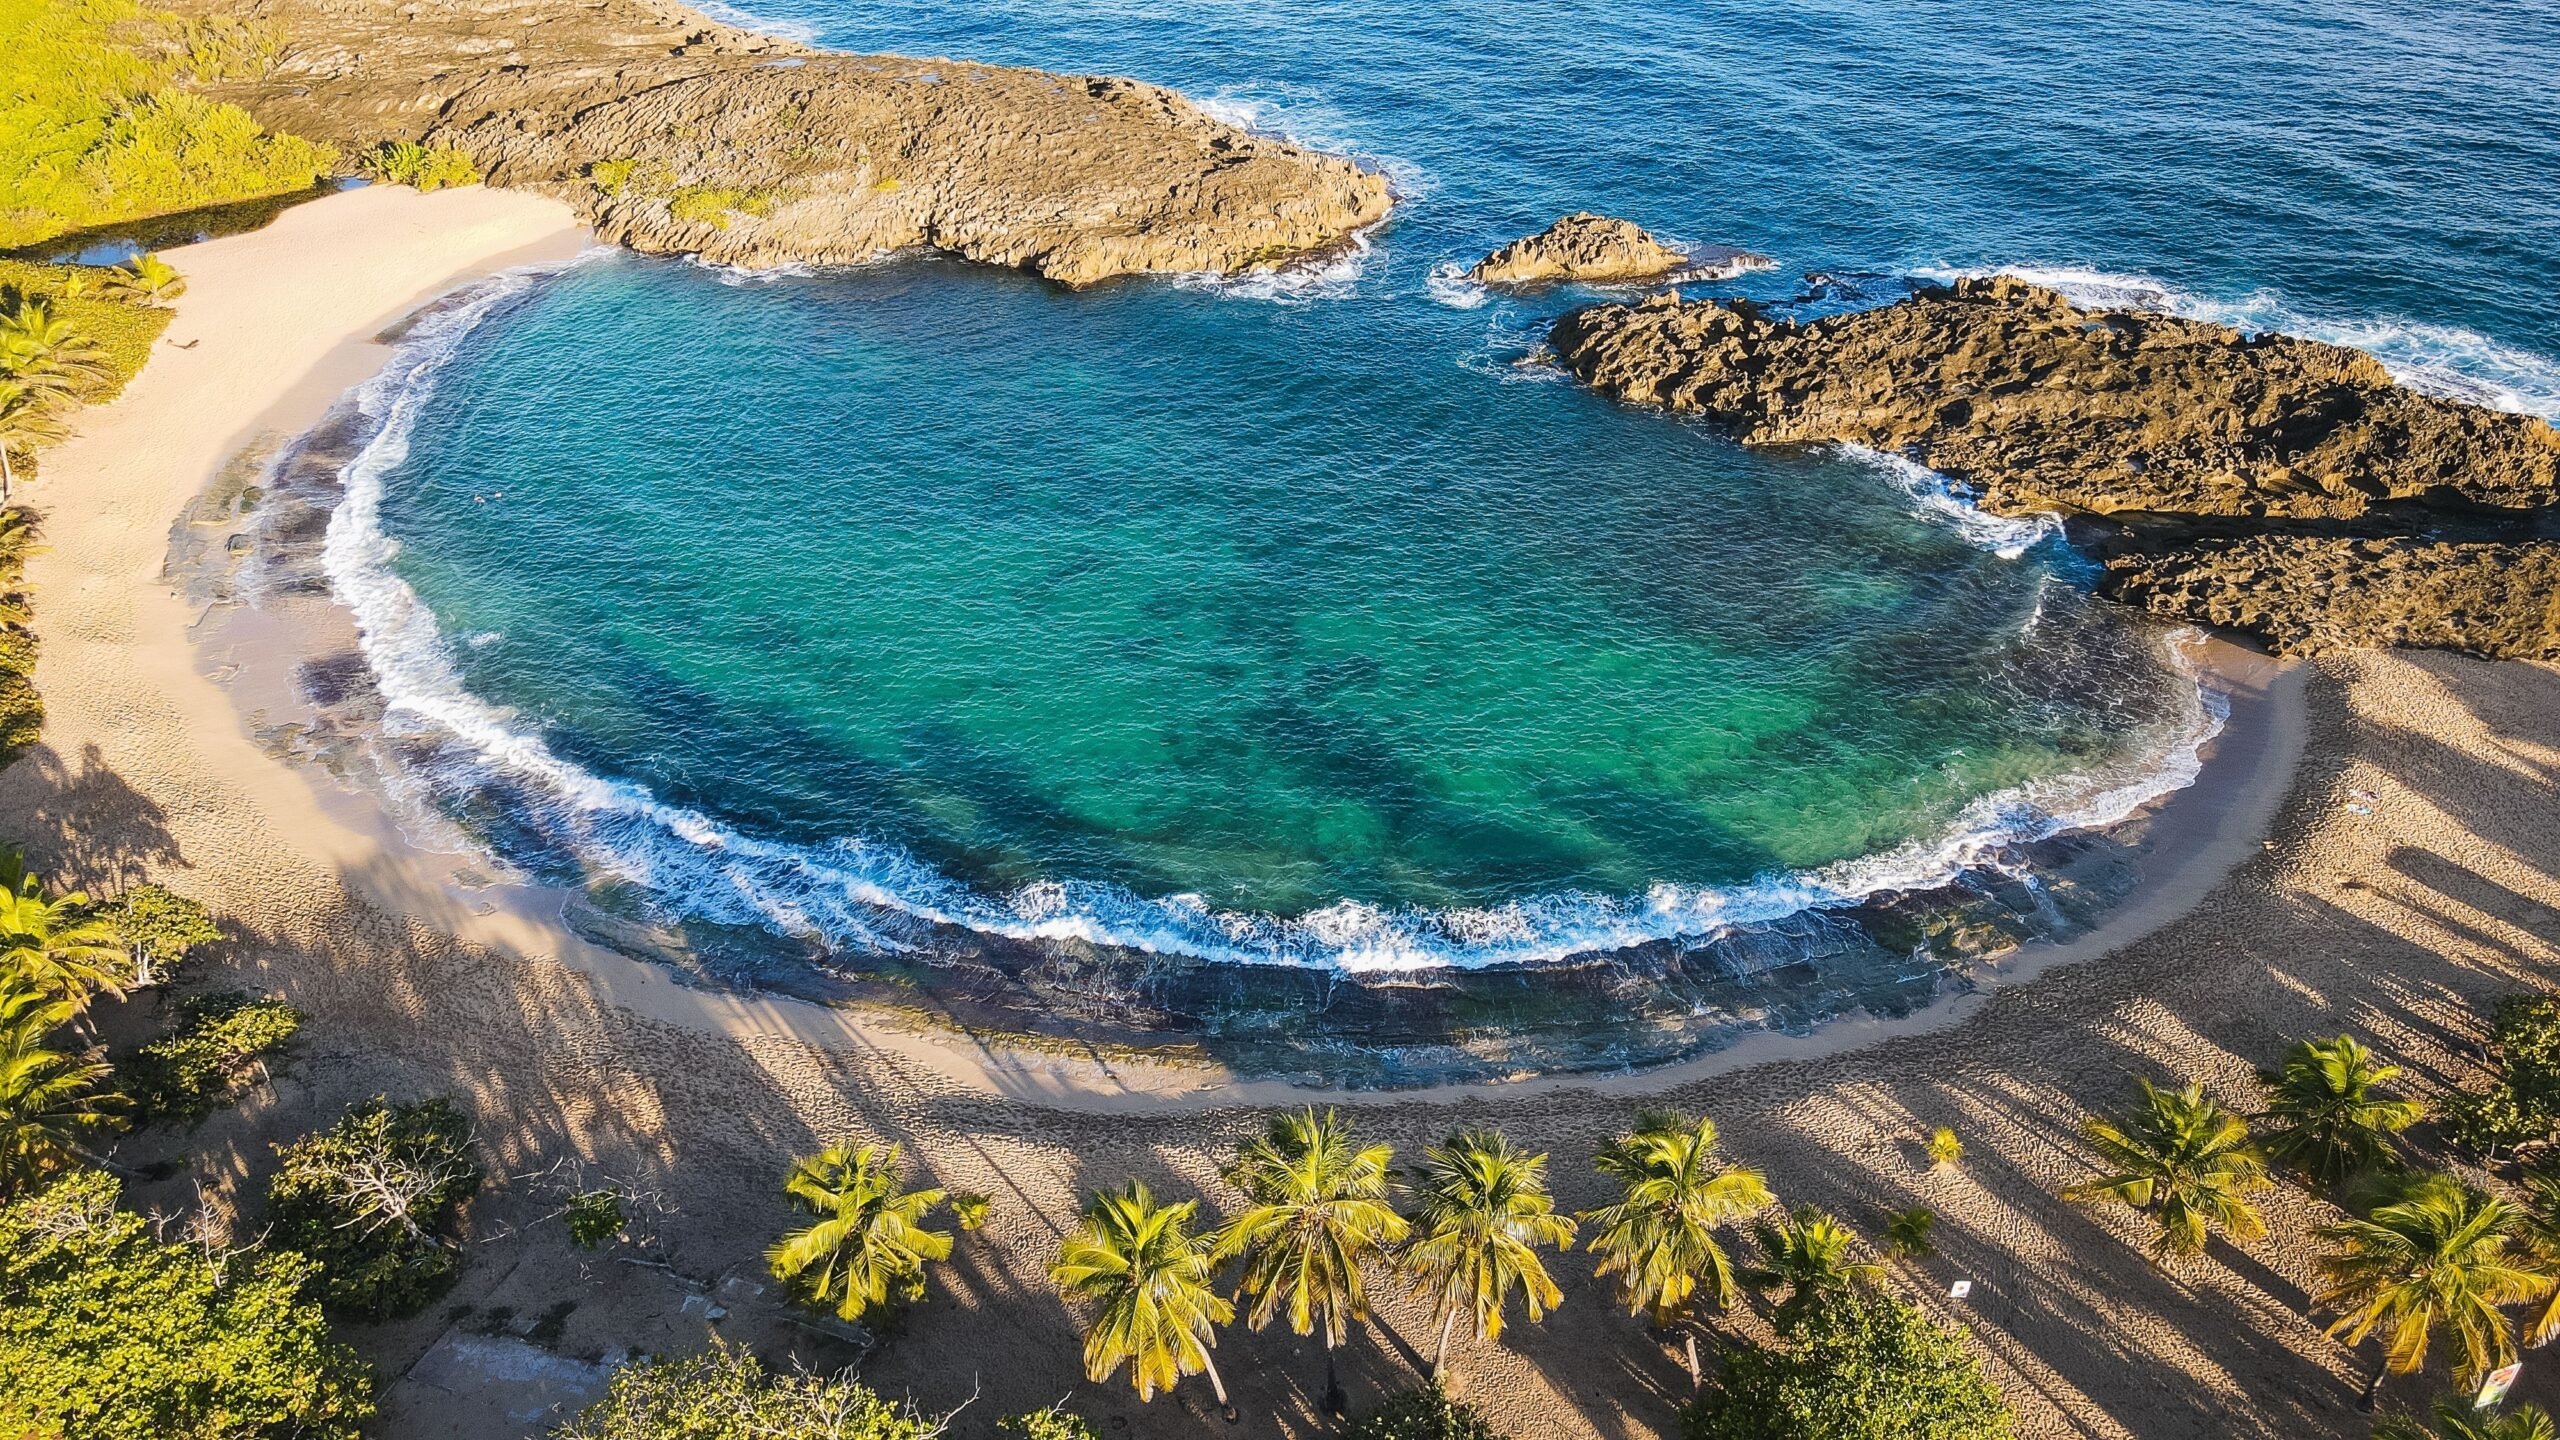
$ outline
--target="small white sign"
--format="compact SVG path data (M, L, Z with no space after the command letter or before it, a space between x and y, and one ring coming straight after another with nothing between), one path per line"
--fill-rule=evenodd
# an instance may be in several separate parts
M2474 1409L2487 1409L2502 1403L2520 1375L2521 1363L2515 1362L2499 1368L2487 1376L2474 1401Z
M1968 1298L1974 1283L1968 1279L1953 1281L1948 1293L1950 1298L1960 1300Z

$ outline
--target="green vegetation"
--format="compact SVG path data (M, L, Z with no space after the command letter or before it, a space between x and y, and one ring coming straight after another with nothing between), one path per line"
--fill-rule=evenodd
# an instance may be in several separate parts
M101 287L110 296L149 306L167 306L185 293L187 283L180 273L157 255L147 252L138 255L126 264L109 269Z
M68 1003L75 1012L85 1010L96 994L124 994L124 954L109 923L93 915L87 897L79 892L49 897L40 878L28 872L15 852L0 853L0 969L9 985Z
M1743 1273L1743 1280L1761 1295L1782 1288L1789 1293L1774 1309L1773 1323L1783 1330L1792 1329L1809 1314L1855 1296L1884 1280L1883 1266L1857 1257L1858 1238L1832 1216L1810 1206L1796 1209L1780 1220L1763 1219L1754 1225L1754 1236L1762 1254L1759 1263Z
M837 1145L799 1161L785 1183L786 1192L821 1220L787 1236L767 1250L771 1271L801 1299L832 1308L843 1320L856 1320L894 1300L911 1303L923 1297L925 1264L949 1258L953 1242L949 1232L925 1228L924 1217L945 1198L941 1189L906 1191L899 1186L900 1146Z
M1434 1384L1393 1397L1379 1411L1354 1423L1344 1432L1346 1440L1505 1440L1471 1407L1451 1399L1441 1387Z
M2217 1229L2236 1241L2253 1240L2266 1232L2263 1219L2245 1196L2270 1186L2263 1161L2249 1141L2246 1122L2191 1085L2176 1091L2165 1090L2139 1079L2140 1104L2121 1120L2093 1116L2083 1122L2083 1133L2098 1150L2105 1172L2100 1178L2065 1191L2067 1199L2118 1203L2154 1213L2159 1229L2150 1250L2156 1263L2202 1254L2209 1235Z
M1599 1231L1588 1247L1601 1258L1597 1274L1618 1276L1620 1296L1630 1314L1648 1313L1657 1327L1670 1324L1687 1307L1703 1279L1717 1308L1730 1307L1737 1290L1735 1270L1715 1234L1718 1227L1743 1221L1775 1202L1760 1170L1724 1161L1717 1151L1717 1127L1703 1115L1692 1122L1668 1113L1646 1112L1631 1132L1615 1138L1595 1155L1595 1167L1622 1187L1620 1200L1580 1217Z
M127 1088L143 1119L198 1120L233 1099L263 1072L264 1060L282 1049L299 1032L304 1016L285 1002L240 991L219 991L180 1000L170 1030L142 1047L125 1067Z
M355 1106L329 1130L277 1148L282 1164L267 1189L272 1244L300 1252L320 1263L322 1294L331 1306L371 1320L412 1313L447 1290L460 1267L459 1248L453 1234L462 1207L477 1192L483 1176L464 1116L443 1098L396 1106L378 1099Z
M1925 1151L1932 1165L1938 1168L1952 1167L1960 1160L1964 1149L1963 1142L1951 1127L1941 1126L1933 1130L1925 1145Z
M385 141L364 153L359 162L365 172L383 183L410 186L422 192L479 184L483 176L466 153L449 147L425 145L411 140Z
M2437 1399L2432 1412L2432 1426L2414 1415L2392 1415L2376 1420L2371 1440L2560 1440L2560 1431L2547 1411L2533 1405L2522 1405L2509 1413L2495 1414L2480 1412L2466 1397L2448 1396Z
M1211 1289L1215 1238L1193 1233L1194 1202L1158 1204L1143 1182L1132 1180L1120 1189L1093 1194L1051 1268L1051 1279L1069 1300L1087 1306L1084 1358L1088 1379L1105 1382L1125 1364L1142 1402L1171 1387L1184 1375L1206 1373L1221 1406L1228 1401L1211 1354L1217 1326L1233 1319L1234 1306Z
M2492 1160L2550 1142L2560 1131L2560 997L2529 993L2501 999L2493 1013L2490 1042L2494 1079L2488 1091L2457 1096L2445 1106L2445 1130L2456 1142Z
M1338 1112L1307 1109L1272 1117L1265 1134L1243 1144L1223 1176L1247 1197L1248 1207L1220 1231L1215 1254L1244 1262L1236 1298L1252 1300L1245 1317L1258 1330L1285 1308L1290 1329L1301 1337L1321 1330L1327 1363L1326 1404L1338 1414L1342 1403L1335 1351L1368 1312L1362 1269L1406 1236L1409 1226L1390 1204L1392 1148L1384 1145L1360 1146Z
M217 1252L191 1243L159 1244L142 1217L116 1208L118 1184L94 1169L74 1175L38 1195L0 1208L0 1432L92 1440L352 1440L372 1410L370 1378L352 1354L329 1339L318 1304L307 1296L313 1263L289 1252Z
M627 1221L622 1196L614 1190L600 1189L575 1194L565 1202L562 1213L573 1243L583 1249L595 1249L621 1236Z
M130 960L129 983L137 988L163 984L173 978L194 950L221 940L221 930L203 905L148 882L128 889L97 912L111 925Z
M712 1350L682 1359L638 1361L615 1371L606 1395L553 1433L554 1440L766 1440L770 1437L808 1437L813 1440L928 1440L940 1430L892 1405L851 1378L769 1374L751 1353L719 1344Z
M2385 1064L2351 1036L2342 1034L2329 1041L2302 1041L2289 1050L2280 1069L2261 1075L2269 1097L2266 1119L2274 1126L2265 1145L2271 1157L2297 1167L2323 1183L2335 1184L2354 1172L2385 1166L2392 1161L2394 1139L2424 1116L2424 1106L2409 1100L2392 1098L2383 1089L2402 1073L2399 1066Z
M0 509L0 767L9 764L40 738L44 711L31 677L40 646L30 624L32 613L24 586L24 563L32 544L34 525L29 511ZM0 450L19 442L15 407L25 404L25 392L13 382L0 378Z
M98 1092L110 1070L89 1047L75 1045L70 1039L75 1000L27 986L12 974L0 988L0 1200L23 1193L82 1157L82 1140L115 1124L120 1098Z
M1925 1205L1894 1213L1888 1217L1885 1229L1887 1254L1896 1259L1913 1259L1924 1258L1936 1252L1932 1234L1938 1218L1934 1210Z
M733 213L759 218L768 214L779 197L770 191L704 186L687 186L675 190L668 195L669 212L677 220L688 223L708 223L715 228L726 229Z
M2366 1216L2323 1227L2318 1236L2335 1248L2320 1264L2326 1284L2315 1303L2341 1317L2328 1330L2353 1345L2378 1332L2383 1336L2383 1357L2364 1395L2369 1409L2387 1375L2420 1371L2435 1333L2446 1330L2457 1349L2457 1381L2466 1387L2515 1356L2514 1324L2500 1307L2547 1296L2555 1285L2551 1272L2512 1242L2520 1218L2514 1205L2449 1176L2433 1175L2406 1182Z
M114 272L85 267L41 264L0 258L0 315L14 316L24 304L36 302L92 344L103 367L91 383L75 387L70 399L93 404L112 399L143 366L152 345L170 322L170 311L152 304L135 303L135 297L112 287Z
M975 1192L954 1192L947 1199L955 1223L962 1232L976 1232L984 1226L988 1218L992 1202L990 1196Z
M1521 1293L1529 1320L1535 1324L1563 1300L1537 1251L1543 1247L1570 1248L1578 1226L1573 1218L1555 1213L1545 1178L1546 1155L1521 1153L1500 1131L1465 1129L1426 1151L1417 1184L1416 1235L1402 1259L1415 1291L1429 1298L1441 1323L1431 1374L1444 1374L1447 1345L1456 1319L1468 1314L1477 1340L1498 1341L1513 1291Z
M1015 1440L1100 1440L1099 1432L1085 1419L1055 1404L1045 1409L1001 1418L996 1425L997 1435Z
M1741 1347L1730 1353L1682 1415L1685 1440L2012 1440L2013 1415L1960 1338L1910 1305L1878 1293L1866 1292L1804 1312L1783 1336L1783 1348Z
M0 249L22 247L70 231L309 187L334 165L334 152L296 137L266 133L244 110L190 92L190 83L259 73L271 57L278 38L265 27L235 22L187 22L128 0L0 0Z

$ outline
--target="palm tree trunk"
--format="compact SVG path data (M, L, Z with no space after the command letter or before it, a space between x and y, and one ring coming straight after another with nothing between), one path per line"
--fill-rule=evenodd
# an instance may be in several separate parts
M1202 1352L1204 1371L1212 1386L1220 1407L1232 1415L1234 1408L1228 1400L1222 1379L1213 1359L1204 1345Z
M2387 1353L2377 1364L2374 1373L2359 1402L2360 1409L2369 1414L2377 1408L2379 1392L2388 1374L2389 1361Z
M1445 1356L1457 1315L1456 1307L1452 1306L1445 1315L1434 1354L1431 1377L1436 1382L1445 1372Z
M5 442L0 442L0 507L9 504L14 486L14 471L8 456L8 448Z
M1327 1411L1336 1418L1343 1417L1347 1408L1347 1396L1339 1379L1336 1348L1329 1333L1325 1341L1326 1380L1322 1401Z

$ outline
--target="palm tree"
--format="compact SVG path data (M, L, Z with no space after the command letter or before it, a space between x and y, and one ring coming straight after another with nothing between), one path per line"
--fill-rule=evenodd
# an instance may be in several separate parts
M2461 1397L2440 1397L2433 1406L2434 1424L2430 1426L2413 1415L2391 1415L2374 1422L2371 1440L2560 1440L2560 1427L2556 1427L2549 1413L2536 1406L2524 1405L2504 1415L2485 1415Z
M110 270L106 282L108 292L152 306L164 306L185 293L186 282L179 272L155 254L146 252L136 256L124 265Z
M1354 1322L1367 1316L1362 1267L1403 1239L1410 1227L1390 1204L1392 1151L1387 1145L1356 1146L1351 1128L1333 1111L1307 1110L1273 1117L1265 1135L1242 1145L1224 1177L1246 1195L1250 1205L1218 1234L1217 1258L1243 1257L1244 1265L1236 1299L1253 1299L1246 1320L1258 1330L1285 1306L1291 1330L1302 1337L1322 1326L1327 1368L1326 1405L1338 1415L1344 1403L1334 1353Z
M60 441L68 432L60 392L43 388L15 376L0 377L0 506L9 503L15 488L14 458L31 456L34 449Z
M2315 1302L2340 1316L2326 1332L2356 1345L2378 1329L2385 1331L2383 1358L2364 1394L2363 1405L2371 1409L2387 1373L2414 1373L2423 1366L2431 1337L2438 1327L2448 1328L2461 1351L2456 1375L2467 1384L2515 1356L2511 1321L2499 1307L2543 1297L2553 1290L2553 1279L2512 1248L2518 1213L2509 1203L2443 1174L2412 1181L2362 1219L2349 1219L2323 1228L2318 1235L2337 1250L2320 1262L2327 1285Z
M910 1303L923 1297L925 1263L947 1259L954 1243L949 1232L924 1228L924 1216L945 1197L940 1189L901 1191L898 1181L900 1146L837 1145L798 1162L786 1182L785 1190L822 1219L775 1242L767 1253L773 1275L798 1286L820 1303L831 1303L840 1317L850 1321L887 1302L893 1294Z
M55 315L49 301L31 297L21 299L10 313L0 317L0 372L39 388L82 389L104 378L106 371L104 354L92 339L69 320Z
M1577 1228L1573 1218L1555 1213L1545 1180L1546 1154L1523 1154L1500 1132L1468 1128L1425 1150L1414 1220L1420 1232L1403 1255L1414 1292L1430 1297L1442 1320L1432 1369L1435 1378L1442 1372L1453 1325L1462 1311L1471 1314L1477 1339L1498 1341L1512 1291L1522 1292L1528 1317L1534 1324L1563 1299L1537 1253L1541 1245L1570 1249Z
M40 879L25 872L14 857L0 856L0 978L13 979L26 987L70 1002L75 1010L84 1009L94 992L122 995L128 958L111 920L87 914L88 898L76 892L47 900Z
M2536 1272L2560 1279L2560 1178L2539 1173L2525 1177L2526 1201L2517 1216L2513 1234L2516 1247ZM2560 1284L2556 1284L2544 1304L2526 1328L2525 1343L2539 1347L2560 1335Z
M1049 1273L1066 1297L1092 1306L1084 1352L1087 1376L1097 1383L1106 1380L1127 1362L1142 1403L1186 1375L1205 1372L1223 1409L1227 1396L1211 1355L1215 1326L1233 1319L1234 1306L1212 1290L1215 1239L1192 1234L1193 1201L1159 1206L1143 1183L1133 1180L1119 1190L1093 1194Z
M111 1068L90 1053L59 1049L53 1043L74 1012L69 1001L24 986L0 984L0 1198L5 1198L82 1155L77 1136L112 1124L119 1097L96 1093Z
M2260 1076L2268 1091L2267 1119L2275 1125L2265 1147L2273 1157L2301 1167L2323 1183L2335 1183L2351 1173L2389 1160L2393 1137L2421 1119L2425 1108L2417 1101L2387 1097L2381 1089L2402 1073L2399 1066L2381 1063L2373 1052L2345 1033L2331 1041L2302 1041L2290 1049L2280 1069Z
M1621 1184L1621 1199L1579 1217L1598 1229L1588 1248L1602 1256L1596 1274L1620 1276L1619 1292L1630 1313L1649 1312L1655 1326L1667 1326L1690 1301L1704 1278L1715 1306L1729 1307L1737 1289L1734 1269L1714 1233L1719 1226L1745 1219L1775 1202L1761 1170L1725 1161L1717 1150L1717 1127L1703 1115L1692 1122L1665 1111L1640 1113L1634 1130L1611 1141L1594 1158L1595 1168Z
M2245 1242L2265 1234L2264 1221L2245 1195L2270 1187L2263 1160L2250 1143L2245 1120L2204 1095L2199 1084L2172 1091L2138 1080L2141 1104L2123 1120L2092 1116L2083 1122L2082 1131L2099 1152L2107 1174L2064 1191L2066 1198L2089 1202L2113 1201L2139 1209L2156 1207L2159 1233L2150 1248L2155 1263L2200 1254L2211 1231L2218 1228L2234 1241Z
M1798 1207L1781 1221L1762 1219L1754 1225L1754 1235L1762 1253L1762 1263L1743 1272L1745 1281L1762 1294L1782 1286L1790 1292L1776 1308L1771 1320L1781 1331L1788 1330L1806 1313L1860 1287L1880 1283L1885 1274L1882 1264L1853 1258L1858 1238L1831 1216L1815 1207Z

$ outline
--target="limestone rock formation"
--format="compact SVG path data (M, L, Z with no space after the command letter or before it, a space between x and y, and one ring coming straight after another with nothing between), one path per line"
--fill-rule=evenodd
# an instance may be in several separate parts
M611 242L727 263L855 262L906 246L928 246L1078 284L1136 272L1242 272L1339 243L1389 210L1387 181L1351 162L1215 121L1172 91L1136 82L958 62L837 54L727 27L659 0L253 0L248 13L278 26L287 43L270 73L225 90L268 123L358 149L386 138L417 138L467 151L493 182L561 194Z
M1631 222L1585 211L1564 216L1540 233L1511 242L1488 255L1468 272L1468 279L1487 284L1528 285L1574 281L1603 284L1655 280L1681 271L1703 279L1721 279L1771 265L1768 259L1724 246L1697 253L1667 244Z
M1925 289L1898 303L1796 324L1744 302L1683 302L1675 295L1575 311L1557 321L1550 340L1567 369L1605 394L1713 417L1749 445L1842 440L1909 456L1966 483L1995 514L2054 511L2113 519L2100 526L2113 595L2156 612L2250 631L2289 651L2372 644L2435 645L2501 655L2550 654L2552 585L2560 550L2545 523L2560 503L2560 434L2542 420L2411 392L2362 351L2135 311L2083 312L2055 291L1998 277Z
M2560 660L2560 543L2466 543L2417 538L2367 539L2285 535L2202 543L2154 554L2132 554L2110 563L2103 590L2111 597L2170 618L2208 623L2259 635L2280 655L2379 645L2458 649L2497 658Z

